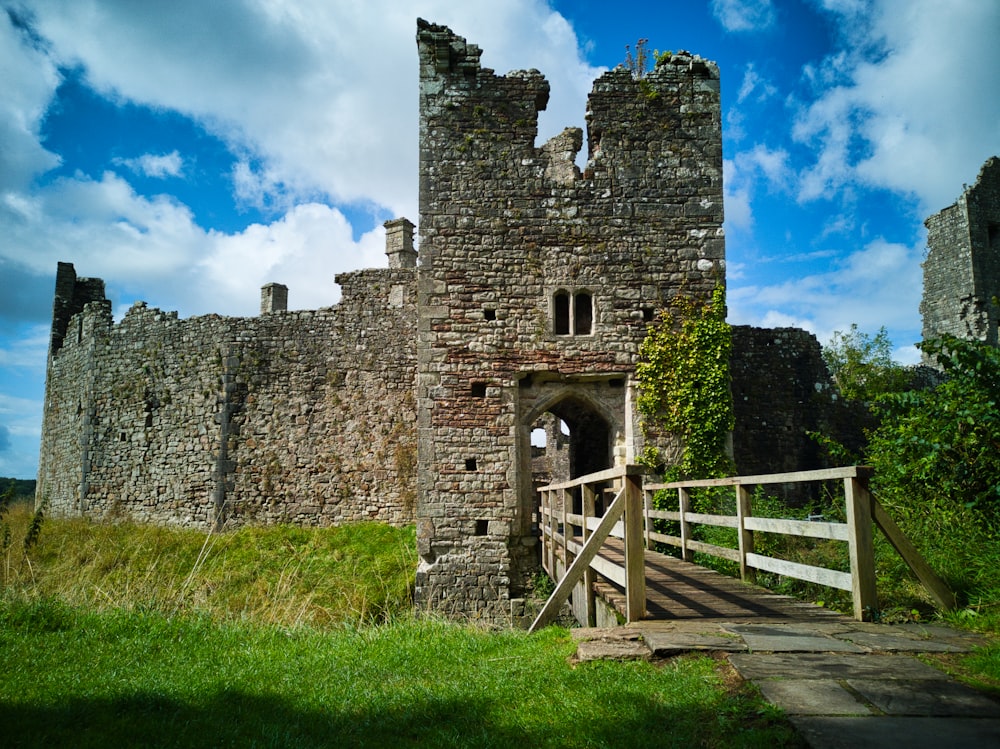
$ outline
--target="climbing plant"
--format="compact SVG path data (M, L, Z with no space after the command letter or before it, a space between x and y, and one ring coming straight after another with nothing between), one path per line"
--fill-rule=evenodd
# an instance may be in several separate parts
M671 311L664 311L661 323L650 327L640 349L640 360L636 367L639 390L637 402L648 443L655 440L655 434L666 432L680 439L682 450L679 462L667 470L670 478L707 478L731 475L732 462L727 450L728 436L734 425L729 366L732 343L731 330L725 319L725 289L720 283L714 290L710 300L701 301L688 297L678 298ZM643 461L654 466L662 461L655 449L648 448Z

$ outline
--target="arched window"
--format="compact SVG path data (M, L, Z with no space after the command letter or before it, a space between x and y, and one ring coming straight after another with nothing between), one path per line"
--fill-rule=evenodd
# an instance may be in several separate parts
M594 316L592 295L586 291L577 291L572 293L563 289L554 292L552 309L553 313L553 330L556 335L592 335Z

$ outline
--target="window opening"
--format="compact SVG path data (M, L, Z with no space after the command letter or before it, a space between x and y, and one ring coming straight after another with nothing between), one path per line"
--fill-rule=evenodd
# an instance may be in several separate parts
M483 519L475 520L475 536L484 536L488 535L488 520Z
M487 321L494 321L497 319L496 310L492 308L487 308L483 310L484 318Z
M465 467L467 471L477 471L477 462L476 458L467 458L465 461Z
M487 382L473 382L471 385L471 396L475 398L485 398L487 394Z
M570 298L568 293L564 291L560 291L555 293L554 302L555 332L558 335L568 335L570 332Z
M557 290L553 296L553 328L556 335L592 335L594 318L593 303L593 297L589 292L583 291L572 293L565 290Z
M575 302L574 333L578 335L589 335L592 331L592 321L593 317L592 300L590 293L580 292L575 295Z

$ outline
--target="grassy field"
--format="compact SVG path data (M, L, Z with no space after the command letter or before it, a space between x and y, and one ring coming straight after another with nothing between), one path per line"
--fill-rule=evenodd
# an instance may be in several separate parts
M554 627L532 636L516 631L491 632L414 614L407 599L415 568L414 530L367 524L335 529L266 528L217 535L125 524L104 526L73 520L46 520L37 543L24 555L22 542L31 513L22 509L7 514L10 533L0 564L0 746L467 747L795 747L803 745L782 716L737 681L725 664L703 657L681 658L662 664L601 662L572 665L573 643L566 630Z

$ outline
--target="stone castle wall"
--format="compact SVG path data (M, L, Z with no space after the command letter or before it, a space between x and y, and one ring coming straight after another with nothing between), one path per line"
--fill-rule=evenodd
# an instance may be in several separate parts
M923 336L925 340L943 334L984 341L994 346L998 346L998 322L1000 310L996 300L1000 293L1000 158L993 157L985 162L974 185L966 189L955 203L930 217L925 221L928 231L928 254L924 264L924 290L920 309L923 320Z
M311 311L280 311L253 318L197 317L184 320L138 303L115 325L108 301L93 301L67 319L66 330L50 353L39 477L39 496L48 497L56 513L79 513L98 518L125 516L138 520L205 527L221 522L288 522L326 524L368 519L400 524L414 521L415 508L415 350L415 268L360 271L338 277L344 296L336 307ZM60 266L60 281L75 278L72 266Z

